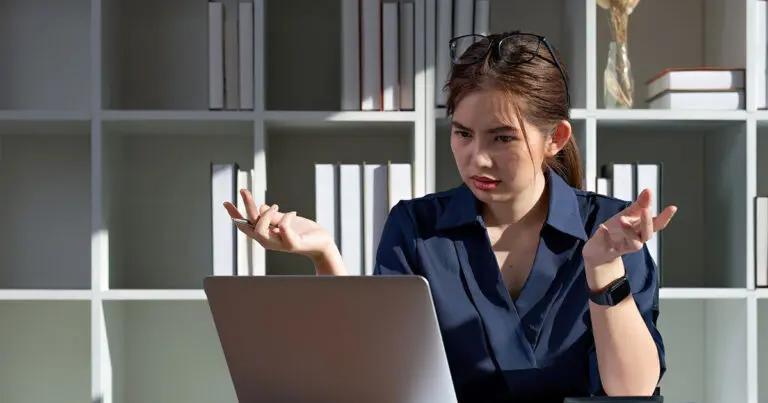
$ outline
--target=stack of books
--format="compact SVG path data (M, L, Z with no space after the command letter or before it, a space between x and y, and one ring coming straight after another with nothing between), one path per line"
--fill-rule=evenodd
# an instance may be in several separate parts
M350 275L370 275L373 271L377 249L382 231L390 210L401 200L412 199L412 165L404 163L364 164L317 164L315 168L315 179L316 221L333 236Z
M212 246L213 258L211 275L257 275L264 274L263 267L255 264L253 248L258 246L253 244L247 235L238 230L223 206L223 202L231 202L237 206L244 218L246 214L239 192L240 189L251 189L251 182L254 171L241 169L235 161L231 163L211 163L211 192Z
M736 110L745 108L745 69L709 68L668 68L647 82L647 101L649 109L692 110Z
M342 26L342 67L341 110L383 111L414 110L415 62L415 23L414 4L412 0L341 0Z
M255 27L256 23L263 21L263 0L242 1L236 0L208 1L208 19L209 85L209 110L254 110L254 67L256 46L261 46L263 42L260 33L264 31L262 26Z

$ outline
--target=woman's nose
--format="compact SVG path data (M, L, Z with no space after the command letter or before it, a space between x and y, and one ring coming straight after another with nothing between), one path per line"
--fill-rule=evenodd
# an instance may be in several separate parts
M479 167L483 168L487 168L492 166L492 160L486 152L480 151L474 153L473 159L476 166Z

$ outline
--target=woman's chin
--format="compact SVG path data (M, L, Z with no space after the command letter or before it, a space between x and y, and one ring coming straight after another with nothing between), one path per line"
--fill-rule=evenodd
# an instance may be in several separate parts
M512 195L507 190L502 187L497 187L492 189L482 188L478 188L470 185L469 187L477 199L485 203L493 203L504 202L510 200Z

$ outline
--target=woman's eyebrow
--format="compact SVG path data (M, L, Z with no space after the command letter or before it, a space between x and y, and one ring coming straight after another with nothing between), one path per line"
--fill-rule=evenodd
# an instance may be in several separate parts
M493 134L509 132L517 132L517 128L513 126L509 125L501 125L486 131L487 132ZM471 132L474 131L467 126L461 123L456 121L452 121L451 123L454 128L465 131Z

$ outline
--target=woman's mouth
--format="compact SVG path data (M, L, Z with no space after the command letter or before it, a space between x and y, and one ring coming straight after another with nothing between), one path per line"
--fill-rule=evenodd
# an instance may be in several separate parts
M488 191L496 189L500 181L494 179L489 177L483 176L479 176L475 175L475 176L470 177L473 186L477 189L483 191Z

